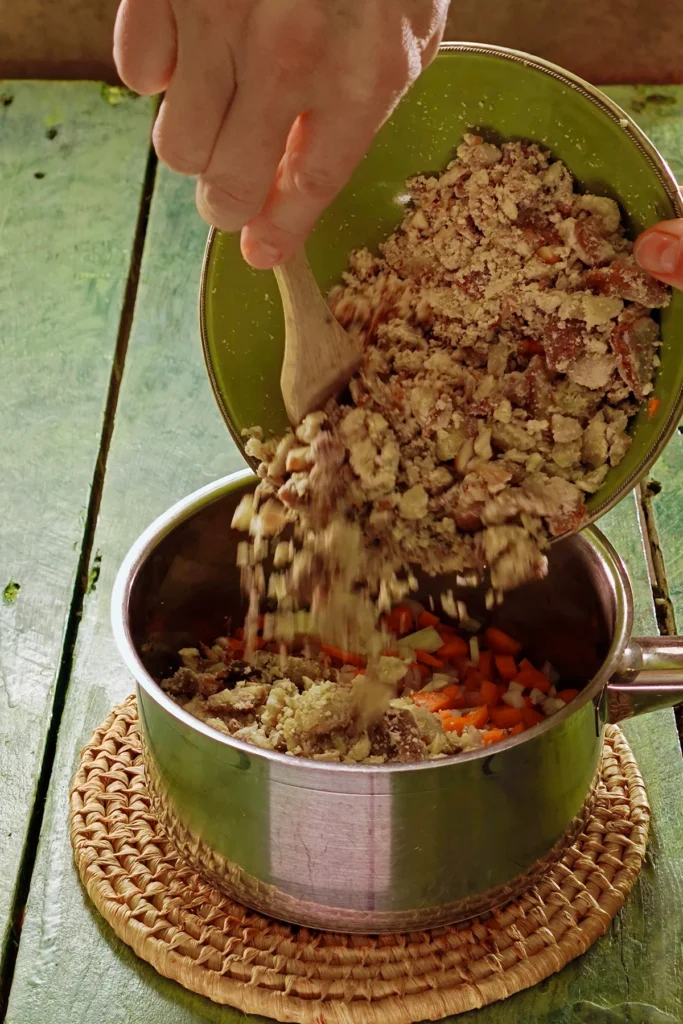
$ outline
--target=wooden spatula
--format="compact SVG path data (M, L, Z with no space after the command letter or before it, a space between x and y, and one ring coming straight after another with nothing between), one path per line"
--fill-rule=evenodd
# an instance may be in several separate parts
M292 425L297 426L308 413L324 406L328 399L342 390L361 362L362 346L342 328L330 311L316 283L303 246L287 263L274 269L283 304L285 319L285 351L281 376L281 387L286 410Z

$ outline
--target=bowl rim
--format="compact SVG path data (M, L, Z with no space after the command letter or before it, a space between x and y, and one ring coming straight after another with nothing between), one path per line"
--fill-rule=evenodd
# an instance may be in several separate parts
M596 527L590 527L574 535L592 549L610 580L615 602L615 620L609 650L599 670L577 698L556 714L521 734L502 741L493 749L484 747L438 759L419 762L370 765L322 762L268 750L221 733L188 713L170 698L148 672L136 651L129 624L129 604L136 578L144 563L163 539L198 512L236 490L245 488L258 480L248 467L204 486L179 501L152 522L131 547L118 572L111 595L111 623L116 645L126 667L149 697L180 724L201 735L259 761L279 764L291 772L311 770L358 775L390 774L432 770L494 756L533 739L565 722L590 702L598 705L603 691L632 634L633 602L631 586L624 564L611 543ZM600 724L596 720L596 731L600 732ZM596 705L595 716L601 713Z
M669 165L645 133L625 111L598 88L554 63L524 52L491 44L451 41L443 41L439 48L439 53L471 53L494 57L536 69L569 86L589 100L624 130L632 144L636 146L646 158L664 188L677 216L683 218L683 197L677 181ZM245 461L255 471L259 462L246 453L244 439L233 422L223 400L214 370L210 350L206 311L208 277L215 243L220 232L214 227L210 227L202 263L199 296L199 325L204 360L214 397L232 438ZM592 524L618 504L651 469L674 434L683 413L683 383L676 400L653 445L619 488L594 509L586 519L586 525ZM563 538L564 534L553 539L552 544Z

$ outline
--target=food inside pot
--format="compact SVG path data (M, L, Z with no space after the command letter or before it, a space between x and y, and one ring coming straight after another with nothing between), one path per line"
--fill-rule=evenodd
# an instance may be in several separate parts
M367 657L330 646L305 633L312 623L307 613L301 613L297 632L287 647L264 636L270 634L269 616L261 616L256 651L246 660L243 628L208 645L180 650L182 666L160 685L182 708L218 731L266 749L322 761L364 764L420 761L447 757L516 736L562 710L580 691L564 684L551 664L534 665L516 639L497 627L482 628L468 616L458 629L413 601L395 606L383 623L392 637L392 646L379 657L372 677L366 675Z

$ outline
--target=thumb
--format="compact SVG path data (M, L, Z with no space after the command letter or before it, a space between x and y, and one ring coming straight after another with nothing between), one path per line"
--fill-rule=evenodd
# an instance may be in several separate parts
M634 247L634 254L637 261L642 268L663 282L683 290L683 218L675 220L664 221L645 231L636 241Z

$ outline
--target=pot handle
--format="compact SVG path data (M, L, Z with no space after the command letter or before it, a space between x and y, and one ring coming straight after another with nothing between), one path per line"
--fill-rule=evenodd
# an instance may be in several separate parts
M612 724L650 711L673 707L683 701L683 637L660 637L632 639L625 650L618 668L607 687L607 720Z

